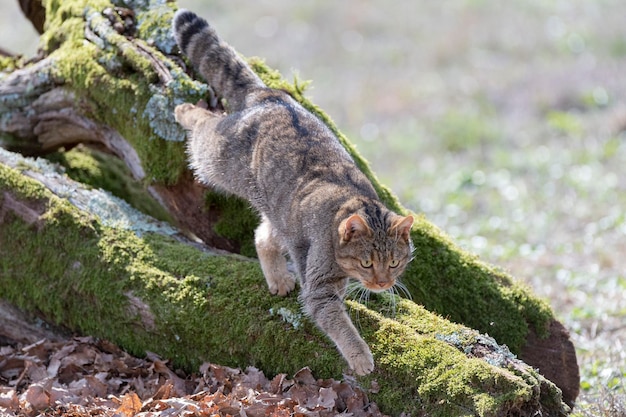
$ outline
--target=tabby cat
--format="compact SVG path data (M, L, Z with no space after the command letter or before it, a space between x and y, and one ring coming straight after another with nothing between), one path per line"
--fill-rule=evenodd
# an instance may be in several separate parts
M371 183L357 167L351 157L328 127L283 91L268 88L230 46L223 42L205 20L186 10L178 10L173 20L173 31L179 47L196 69L227 103L228 115L220 115L189 103L176 106L175 119L189 132L188 151L191 167L199 181L245 199L260 213L261 222L255 233L256 250L271 294L285 295L295 288L295 279L287 270L285 254L289 255L300 277L301 287L300 300L304 310L333 341L354 372L359 375L369 374L375 368L371 351L350 320L343 302L349 277L356 279L369 291L380 292L391 288L412 257L410 232L414 217L394 214L381 203Z

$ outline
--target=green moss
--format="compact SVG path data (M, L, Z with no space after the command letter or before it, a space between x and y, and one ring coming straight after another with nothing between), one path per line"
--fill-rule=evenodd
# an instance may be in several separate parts
M24 181L21 175L16 171L0 164L0 190L9 190L18 197L23 199L36 201L46 198L47 194L44 189L35 182L29 181Z
M386 294L371 298L369 311L359 304L350 302L353 318L362 328L372 310L377 311L384 310L385 305L391 304L395 306L392 320L388 320L368 341L373 350L379 349L380 359L375 352L377 360L398 366L394 371L395 378L399 378L400 370L409 367L407 379L395 381L400 385L417 383L419 388L415 394L421 398L429 398L428 402L443 404L442 415L462 415L463 399L472 398L479 415L491 415L493 410L504 406L514 409L522 409L528 405L523 402L533 397L532 391L539 385L547 392L560 396L560 389L531 369L520 373L519 362L506 346L499 346L493 338L481 334L429 312L423 307L407 300L394 299ZM516 388L499 396L492 395L495 387L502 387L502 383ZM454 360L455 355L472 357L475 353L484 356L468 362ZM386 398L391 393L385 392L380 402L392 404L403 399ZM397 325L404 327L400 336L389 328ZM507 370L492 375L489 365ZM448 356L447 349L457 350L456 354ZM377 327L373 322L366 328ZM470 385L466 384L468 379L475 382ZM423 375L417 380L412 380L417 375ZM411 339L418 336L419 343ZM414 369L421 364L422 370ZM390 351L394 353L387 357Z
M259 217L251 208L249 203L241 199L225 195L221 193L213 191L208 191L205 195L207 207L217 209L220 213L220 217L214 226L214 231L219 235L226 238L231 239L240 243L240 253L246 256L256 256L256 251L254 241L254 234L250 232L255 230L259 223Z
M145 348L155 350L187 369L195 369L206 359L233 366L261 365L269 373L289 372L294 373L301 367L309 364L325 375L340 376L343 364L335 349L308 322L304 326L322 341L323 350L306 339L297 337L299 331L288 325L279 317L268 314L271 307L300 310L296 297L278 298L270 296L258 264L236 257L215 256L157 234L147 234L142 239L132 232L106 227L51 194L35 181L23 176L17 171L0 164L0 207L4 190L30 200L46 200L45 223L39 229L6 212L0 226L0 286L3 297L28 310L38 310L57 323L61 323L76 331L113 340L135 354L143 355ZM133 307L129 305L128 292L147 301L155 327L138 329ZM315 355L315 359L298 362L273 354L277 344L305 359ZM282 340L275 338L281 332L288 332ZM204 337L206 341L198 342L198 337ZM231 298L237 293L237 303Z
M32 311L40 307L57 323L61 323L75 329L88 328L93 320L92 314L103 313L109 309L121 306L119 291L114 290L119 281L107 265L100 265L98 254L92 250L94 232L97 225L87 218L79 218L72 206L62 200L54 199L37 182L23 178L18 172L0 165L0 189L27 195L29 200L36 196L37 200L46 199L46 210L42 217L43 226L28 225L10 213L5 213L0 240L0 261L1 265L0 284L4 298ZM20 280L20 285L11 285L11 280ZM107 281L100 280L103 274L111 279ZM44 282L47 277L55 277L49 282Z
M423 407L432 416L478 415L482 416L497 415L500 410L533 410L532 403L537 401L534 391L537 381L529 381L504 369L494 368L484 360L467 358L461 350L442 341L429 337L429 333L436 330L450 334L467 332L466 328L446 321L418 308L408 315L406 310L402 312L403 318L396 320L386 319L356 303L351 303L351 309L358 312L359 323L380 368L375 371L373 378L377 378L383 372L393 374L393 380L385 382L393 385L372 398L396 415L402 411L417 412ZM399 408L398 403L405 407L407 395L415 400L413 409ZM559 395L558 389L551 385L552 395ZM411 391L407 393L407 387L411 387Z
M19 63L17 62L19 58L7 56L4 56L0 55L0 71L3 72L7 72L7 73L12 71L16 68L19 67ZM3 74L0 74L0 79L2 78Z
M494 337L501 343L508 345L514 353L519 353L524 344L530 325L540 335L546 336L549 322L554 315L547 303L531 295L530 290L513 281L511 277L480 261L476 257L457 248L448 237L421 217L417 220L412 236L415 246L414 259L408 267L403 280L414 300L430 310L439 313L456 322L462 323Z
M97 9L87 8L86 15L87 25L95 31L103 40L105 49L112 49L120 53L123 60L146 81L151 84L158 80L157 74L151 63L150 59L133 47L127 38L112 29L109 19L105 17L101 14L102 9Z

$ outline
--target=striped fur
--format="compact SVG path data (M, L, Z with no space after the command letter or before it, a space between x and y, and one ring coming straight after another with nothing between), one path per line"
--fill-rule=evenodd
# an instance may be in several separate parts
M261 266L271 293L284 295L295 288L295 278L288 272L284 253L288 253L299 275L301 285L300 300L305 311L334 342L354 372L361 375L371 372L374 366L372 354L348 316L343 303L348 277L354 278L369 291L390 291L412 257L412 246L408 235L414 218L404 217L390 211L381 203L370 181L357 167L351 157L327 126L283 91L267 88L232 48L221 41L207 22L190 12L182 10L174 16L173 29L179 46L197 70L219 94L227 99L229 114L220 115L188 103L176 107L176 120L189 131L188 151L191 167L199 180L213 187L246 199L261 214L261 223L255 233L255 244Z
M214 29L203 19L192 12L182 9L175 14L173 21L173 31L179 48L189 59L194 68L204 77L208 84L213 87L220 96L227 98L228 107L230 111L238 111L244 108L245 98L251 89L266 87L263 83L242 58L228 45L221 41Z

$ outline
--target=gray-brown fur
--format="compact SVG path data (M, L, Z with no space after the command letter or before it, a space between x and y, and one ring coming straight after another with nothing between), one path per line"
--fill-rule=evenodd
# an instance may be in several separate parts
M207 22L190 12L181 10L174 16L173 27L179 47L189 58L196 69L229 104L230 114L219 116L191 103L176 107L176 120L189 131L188 149L190 164L198 179L211 186L246 199L260 212L262 221L254 236L258 255L270 292L284 296L295 287L295 279L287 271L284 253L288 254L295 265L301 281L301 301L305 311L334 342L352 369L359 375L370 373L374 366L371 353L347 315L343 301L348 277L357 279L370 291L384 291L392 286L411 258L410 230L413 220L411 216L404 217L391 212L380 202L372 185L329 129L285 92L267 88L232 49L221 41Z

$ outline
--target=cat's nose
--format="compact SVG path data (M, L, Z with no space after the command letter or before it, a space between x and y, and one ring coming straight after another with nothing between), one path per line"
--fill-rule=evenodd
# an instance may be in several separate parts
M376 283L377 286L382 289L386 289L390 284L390 282L385 280L378 280Z

